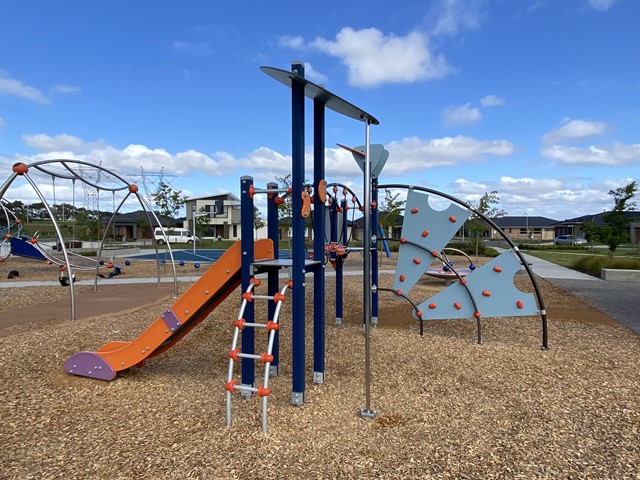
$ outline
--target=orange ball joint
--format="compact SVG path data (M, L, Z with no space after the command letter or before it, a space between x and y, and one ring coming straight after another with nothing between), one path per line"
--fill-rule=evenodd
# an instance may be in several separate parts
M14 173L15 173L22 176L28 173L28 166L24 163L20 162L13 165L12 169Z

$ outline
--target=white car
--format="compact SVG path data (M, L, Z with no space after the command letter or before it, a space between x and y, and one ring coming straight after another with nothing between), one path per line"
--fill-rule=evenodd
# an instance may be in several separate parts
M554 241L555 245L586 245L587 243L586 239L579 237L575 237L571 235L561 235L556 237Z

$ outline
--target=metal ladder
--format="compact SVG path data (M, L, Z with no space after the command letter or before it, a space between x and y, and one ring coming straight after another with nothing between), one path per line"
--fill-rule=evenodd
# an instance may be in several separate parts
M279 316L281 308L287 289L291 288L292 281L286 282L279 292L271 296L254 294L254 288L261 284L261 280L252 278L245 292L242 296L242 303L238 317L234 324L234 332L230 350L228 354L229 358L229 364L227 380L225 384L226 394L226 423L229 427L232 422L232 394L238 392L246 396L256 395L262 399L262 431L267 432L267 400L270 393L269 383L270 373L270 367L273 360L272 351L276 333L279 329ZM257 387L241 384L233 378L235 362L243 358L258 360L265 365L265 370L263 384ZM246 328L255 328L264 329L268 335L267 350L261 354L247 353L242 353L237 346L241 331ZM247 304L256 299L274 300L276 306L273 318L266 323L246 322L243 317Z

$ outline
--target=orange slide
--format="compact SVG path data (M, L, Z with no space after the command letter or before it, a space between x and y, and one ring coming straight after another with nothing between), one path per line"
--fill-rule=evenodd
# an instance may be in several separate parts
M239 241L234 244L168 309L133 341L125 342L116 341L108 343L95 352L80 352L73 355L64 363L65 371L71 374L109 381L114 379L119 371L125 370L133 366L141 366L147 358L161 353L176 343L193 328L203 320L230 294L241 284L241 246ZM273 242L268 239L256 241L254 247L254 259L259 260L273 259Z

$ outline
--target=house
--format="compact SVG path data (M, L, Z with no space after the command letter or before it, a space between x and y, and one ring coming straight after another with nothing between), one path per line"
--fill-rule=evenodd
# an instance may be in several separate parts
M238 240L240 236L241 212L241 203L239 198L231 193L222 193L220 194L189 198L185 201L186 217L184 223L184 227L194 232L194 221L196 225L197 235L202 238L233 240ZM204 217L206 221L196 219L199 217Z
M592 223L598 226L602 226L606 225L605 218L610 212L604 212L592 215L585 215L555 223L556 236L561 235L568 235L585 236L585 224ZM624 213L625 218L629 220L629 226L627 230L631 243L640 243L640 211L628 211Z
M114 217L110 229L109 236L113 236L117 239L130 240L153 239L153 229L158 226L154 216L142 210L132 212L126 213L117 213ZM156 214L160 222L160 226L166 227L175 225L173 219ZM109 218L103 218L102 223L104 227L109 222Z
M550 218L539 216L503 216L491 220L512 240L526 240L551 241L557 236L555 226L559 221ZM501 237L496 229L492 228L486 231L484 236L489 239L499 239Z

